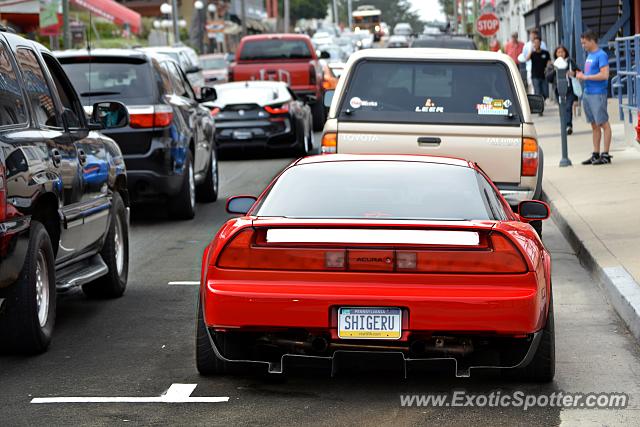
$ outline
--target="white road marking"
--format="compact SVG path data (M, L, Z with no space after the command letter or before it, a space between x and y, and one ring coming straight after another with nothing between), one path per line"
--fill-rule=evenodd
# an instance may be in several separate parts
M170 286L196 286L200 284L200 282L198 281L172 281L168 282L169 287Z
M156 397L64 397L42 398L35 398L30 401L33 404L70 403L213 403L228 402L229 397L191 397L191 393L195 390L197 384L172 384L168 390L160 396Z

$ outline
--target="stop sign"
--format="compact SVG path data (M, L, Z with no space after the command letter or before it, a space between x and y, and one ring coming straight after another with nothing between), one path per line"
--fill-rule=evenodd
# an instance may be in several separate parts
M497 16L493 13L484 13L477 19L476 26L478 33L486 37L490 37L496 34L499 30L500 22Z

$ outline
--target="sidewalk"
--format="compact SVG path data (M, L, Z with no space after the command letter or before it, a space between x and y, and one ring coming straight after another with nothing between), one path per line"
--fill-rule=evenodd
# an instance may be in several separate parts
M574 134L568 137L568 150L573 166L562 168L558 166L561 156L560 120L557 106L548 106L543 117L534 117L539 141L544 151L544 170L543 189L546 199L551 205L554 219L575 250L582 263L604 284L611 302L636 337L640 340L640 149L636 146L625 146L623 125L618 118L616 100L610 100L609 113L614 133L614 143L611 150L613 161L611 165L585 166L579 163L589 157L592 151L591 128L585 121L584 114L573 119Z

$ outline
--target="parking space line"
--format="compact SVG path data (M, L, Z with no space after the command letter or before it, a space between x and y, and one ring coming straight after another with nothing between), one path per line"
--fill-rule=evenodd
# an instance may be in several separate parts
M170 286L196 286L200 284L200 282L198 281L169 281L168 284Z
M195 390L197 384L172 384L167 391L160 396L154 397L66 397L36 398L32 399L30 403L35 404L76 403L215 403L228 402L230 397L191 397L191 393Z

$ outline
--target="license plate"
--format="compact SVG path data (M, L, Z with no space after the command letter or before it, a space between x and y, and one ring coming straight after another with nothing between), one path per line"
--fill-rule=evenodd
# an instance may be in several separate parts
M237 140L246 140L251 139L253 135L252 132L248 131L234 131L233 134L233 138Z
M338 309L338 337L342 339L400 339L402 332L401 328L402 322L402 311L398 308L351 307Z

